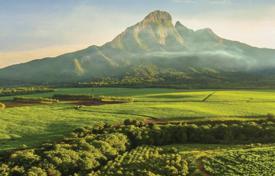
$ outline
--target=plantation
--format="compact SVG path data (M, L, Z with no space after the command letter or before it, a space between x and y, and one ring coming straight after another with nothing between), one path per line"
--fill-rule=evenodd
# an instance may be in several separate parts
M162 146L174 144L213 143L213 144L226 143L253 143L257 142L266 143L275 143L275 122L271 120L252 122L220 124L222 123L206 124L187 124L163 125L145 124L141 121L131 120L125 120L124 125L116 126L100 123L91 128L81 128L76 130L68 137L57 143L49 144L45 144L38 148L21 150L9 153L4 153L0 158L1 163L0 168L1 175L23 175L27 174L54 175L151 175L187 175L192 168L189 169L189 165L194 159L183 155L174 148L160 148L154 146ZM226 173L223 168L213 171L210 169L222 163L213 158L203 161L206 172L221 173ZM272 166L273 163L270 158L274 157L274 151L268 151L263 155ZM223 160L225 165L231 161ZM255 169L263 169L261 167ZM224 159L227 156L223 155ZM240 153L239 155L245 155Z
M274 175L275 173L274 169L275 163L274 156L275 158L275 150L274 146L269 148L261 148L242 150L232 151L226 152L222 154L217 154L213 156L210 156L203 158L202 162L204 166L206 172L212 175Z
M119 156L113 161L108 162L106 166L104 166L101 170L97 172L98 174L107 175L122 175L120 176L127 175L131 176L140 175L181 175L183 176L188 174L188 163L183 156L172 151L163 150L162 148L151 146L142 146L135 149L129 152L124 153L124 154Z

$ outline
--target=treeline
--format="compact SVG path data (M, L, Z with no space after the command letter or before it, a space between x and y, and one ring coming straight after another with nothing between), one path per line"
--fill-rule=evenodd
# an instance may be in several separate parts
M154 124L145 125L141 122L134 120L127 120L124 122L127 127L122 129L121 128L122 132L127 134L132 142L133 145L136 146L147 144L148 145L157 145L180 144L194 143L211 144L230 144L237 143L235 144L258 143L270 143L275 142L275 122L273 118L269 118L271 119L261 121L249 122L239 122L231 123L233 122L224 123L216 122L218 123L187 124L183 123L183 124L158 125Z
M15 88L0 88L0 96L11 96L18 95L31 94L38 93L53 92L54 90L54 89L46 87L17 87Z
M113 169L108 168L113 160L118 161L123 153L132 151L137 147L143 145L154 145L185 144L189 143L212 144L219 144L223 143L228 144L239 143L237 144L260 143L270 143L275 142L275 123L274 119L251 122L228 123L204 124L168 124L164 125L146 124L144 122L133 120L125 120L124 125L116 126L111 126L107 124L100 123L91 128L81 128L77 129L68 137L58 143L52 144L47 144L35 149L26 149L3 154L0 158L0 175L80 175L112 175L111 173L117 173L113 175L124 175L123 172L117 172ZM168 161L172 161L170 165L178 169L162 167L161 173L189 173L186 169L180 170L179 163L185 168L184 160L173 155L167 157L171 159L158 158L168 156L166 155L148 155L149 159L143 158L139 160L145 164L138 163L134 169L132 164L128 165L123 165L124 169L130 170L132 175L136 175L139 173L145 173L150 169L145 162L150 160L151 157L155 163L154 166L164 166Z
M46 104L57 103L60 101L56 99L55 99L40 97L14 97L13 100L14 102L25 103L39 103Z
M135 100L131 97L126 97L108 96L102 96L86 95L82 95L64 94L55 94L54 96L53 94L53 99L63 100L65 101L74 100L89 101L102 102L125 103L129 102L133 102Z

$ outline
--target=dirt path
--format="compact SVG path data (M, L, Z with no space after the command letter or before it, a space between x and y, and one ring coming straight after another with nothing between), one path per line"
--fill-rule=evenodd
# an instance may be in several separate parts
M209 175L206 171L202 162L202 158L198 158L196 162L197 162L197 167L200 171L203 176L209 176Z
M202 102L206 102L209 98L215 94L217 92L214 92L210 94L205 97L202 101Z

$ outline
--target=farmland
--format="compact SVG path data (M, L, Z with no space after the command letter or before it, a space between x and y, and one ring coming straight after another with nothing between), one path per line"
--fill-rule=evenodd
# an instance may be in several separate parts
M193 90L153 88L142 89L120 88L59 88L49 91L1 96L0 101L3 105L0 111L0 159L3 163L0 167L0 174L11 174L69 175L73 174L92 175L192 175L242 175L246 173L255 174L263 173L267 175L272 174L274 165L274 124L275 104L275 91L271 90ZM1 160L1 153L4 157Z
M61 102L53 104L16 104L13 100L14 96L6 96L0 97L0 102L6 103L6 108L0 111L0 150L10 149L36 145L45 142L61 138L65 135L70 133L74 129L79 127L92 125L101 121L112 123L119 123L126 119L144 119L150 121L184 121L186 122L215 120L222 121L233 120L242 121L263 119L269 114L275 114L275 91L271 90L191 90L169 89L139 89L117 88L61 88L51 92L40 93L23 95L21 96L33 98L37 97L48 98L52 98L53 95L60 94L107 96L133 97L134 101L129 103L110 104L106 104L98 106L84 106L76 110L73 103Z
M130 175L165 175L169 176L184 175L243 175L247 173L255 174L266 173L265 175L273 175L274 159L275 154L274 149L275 136L274 119L269 119L252 122L228 122L220 124L219 122L212 123L208 122L204 124L164 124L160 125L154 124L147 124L142 121L126 119L122 125L97 124L92 127L79 128L75 130L63 140L53 143L48 143L38 147L9 152L0 157L0 174L5 175L83 175L91 175L95 176L106 175Z

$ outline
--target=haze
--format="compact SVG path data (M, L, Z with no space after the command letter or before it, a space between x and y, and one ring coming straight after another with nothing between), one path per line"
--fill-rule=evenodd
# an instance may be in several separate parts
M183 24L194 29L209 27L219 35L226 38L240 41L254 46L270 48L275 48L275 0L245 0L241 1L233 0L144 0L137 1L117 0L96 0L90 1L60 0L54 2L50 0L32 0L24 1L8 0L10 1L0 0L0 67L4 67L10 65L24 62L49 56L54 56L68 52L78 50L95 44L100 45L111 40L127 27L141 20L149 12L158 9L169 11L174 18L174 22L179 20Z

